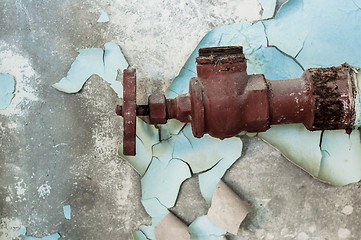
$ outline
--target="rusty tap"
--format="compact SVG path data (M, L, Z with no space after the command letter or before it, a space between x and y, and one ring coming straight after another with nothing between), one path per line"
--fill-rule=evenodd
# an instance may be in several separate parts
M136 69L126 69L123 74L124 98L123 106L117 106L116 113L124 118L123 154L128 155L135 155L136 115L148 115L151 124L165 124L168 119L177 119L182 122L191 123L193 135L199 139L206 133L218 138L222 139L234 136L243 131L252 132L264 132L272 125L296 123L302 123L309 130L321 130L344 129L351 132L355 121L355 102L356 92L350 66L344 64L338 67L307 69L299 79L266 80L263 74L248 75L246 70L247 64L241 45L236 47L223 47L203 48L199 49L199 55L196 60L197 64L197 77L190 79L189 88L189 93L180 95L173 99L166 99L164 95L150 95L148 99L148 105L136 105Z

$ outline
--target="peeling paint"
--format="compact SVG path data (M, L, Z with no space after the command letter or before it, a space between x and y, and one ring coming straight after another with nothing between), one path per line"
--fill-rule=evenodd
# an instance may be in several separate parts
M312 40L303 31L296 23L303 24L298 15L304 16L302 5L311 4L310 1L289 1L282 6L275 19L253 24L242 22L238 24L216 28L205 36L190 57L181 72L180 77L175 79L168 91L168 97L173 97L178 94L186 92L189 79L196 76L195 65L195 57L199 48L226 45L242 45L248 60L248 74L259 73L263 74L269 79L295 78L302 74L304 67L295 57L303 52L307 42ZM273 126L266 132L257 135L278 149L287 158L320 180L336 185L344 185L358 181L361 177L361 169L351 163L358 163L357 153L361 146L357 140L358 131L354 131L351 135L352 142L348 141L341 145L328 145L328 149L320 149L319 143L324 141L324 136L328 138L328 131L322 136L320 131L311 132L306 130L302 125L285 125L281 126ZM346 61L361 64L361 57L349 53L350 49L360 49L359 36L351 34L347 41L354 45L348 46L349 50L341 54L337 54L332 51L320 51L315 49L321 45L314 45L314 49L310 50L308 60L316 67L322 67L342 63ZM347 162L338 160L344 166L328 164L340 158L329 157L324 153L330 149L334 149L341 154L346 151ZM342 43L344 35L340 38L334 37L335 41L328 41L329 48L331 42L335 45L331 47L337 50L339 45L346 46ZM333 131L333 138L346 139L348 135L343 131ZM315 16L314 22L318 21L317 8L305 8ZM282 29L283 33L279 34L280 28L277 24L280 20L288 29ZM323 44L326 40L320 38L311 41ZM353 172L347 177L342 177L344 170ZM343 8L350 7L350 11L356 7L348 3ZM287 35L288 30L294 36L295 42ZM332 62L336 55L339 59L337 63ZM329 22L334 21L330 14ZM277 38L282 44L278 46ZM337 10L337 14L341 14L341 11ZM272 50L275 54L268 54ZM294 14L292 11L299 8ZM287 46L293 50L290 52ZM329 33L334 35L334 31Z
M275 0L258 0L262 8L262 19L269 19L273 17L275 13L277 1Z
M109 22L109 17L107 13L105 12L103 12L100 16L98 20L96 21L99 23L104 23Z
M153 158L148 170L147 171L141 181L142 185L142 199L144 200L152 198L157 198L160 202L162 204L168 208L173 207L176 201L178 194L180 186L184 180L191 177L191 174L188 165L182 161L177 159L173 159L165 164L158 159L157 158Z
M118 150L118 154L124 159L128 161L131 166L142 176L144 175L148 167L151 162L153 154L152 153L153 146L159 142L159 131L152 125L146 124L144 121L137 117L136 120L136 127L137 131L136 142L136 152L137 152L136 156L127 156L123 154L123 145L121 144Z
M36 80L37 74L33 68L30 59L27 58L19 53L19 50L12 45L10 45L0 40L0 73L7 73L11 75L16 81L16 85L15 87L16 91L14 96L11 100L11 104L4 109L0 108L0 115L8 117L12 117L13 122L15 122L15 118L20 117L25 117L28 111L28 106L31 102L35 101L39 101L36 90L34 88L30 83ZM2 95L0 92L0 96Z
M218 163L209 170L202 173L198 175L199 183L201 192L207 203L210 205L217 185L224 174L238 158L238 156L241 156L241 151L238 155L230 156L230 154L221 159ZM231 147L232 150L235 150L242 151L242 142L240 141L237 146ZM225 149L223 148L221 147L221 149Z
M220 180L217 185L212 198L212 202L207 215L210 220L211 221L225 230L230 233L237 235L240 225L247 215L251 210L251 209L248 203L244 201L242 201L236 193L222 181Z
M83 49L79 50L79 54L78 56L72 65L66 77L61 79L60 82L54 84L53 87L60 91L68 93L75 93L81 90L86 81L93 75L95 74L99 76L109 83L113 90L117 93L118 97L122 97L123 91L122 84L117 80L118 70L122 71L128 67L128 64L117 44L110 42L104 45L104 50L100 48Z
M16 232L20 235L26 235L27 231L28 230L24 227L20 229Z
M154 231L155 236L157 240L170 240L168 239L177 240L190 240L190 235L188 231L188 226L184 223L181 220L171 213L169 213L155 226Z
M360 66L361 53L353 50L359 48L360 33L354 31L361 28L361 15L358 7L353 0L337 1L331 1L325 0L319 1L305 0L301 1L295 0L290 0L283 5L274 19L264 22L270 45L276 46L280 49L293 57L297 55L297 59L305 69L315 67L338 66L345 62L355 66Z
M223 235L226 234L226 231L209 220L208 216L202 216L197 218L194 222L190 224L189 229L190 235L192 240L223 240Z
M67 205L63 206L63 213L65 218L69 220L71 219L71 207L70 205Z
M147 238L143 232L139 231L134 231L133 233L132 231L132 236L134 240L149 240L149 238Z
M4 109L9 106L14 96L15 86L15 81L14 77L9 74L0 74L0 109Z
M172 122L157 129L148 127L142 120L137 119L137 150L141 157L126 158L130 163L143 177L142 181L143 205L148 213L152 218L153 226L141 226L137 234L142 237L154 239L154 228L168 213L167 208L174 206L181 183L193 173L200 173L200 179L202 192L208 203L213 196L215 181L220 179L226 170L241 155L242 143L238 138L232 138L232 141L238 141L238 144L224 146L219 143L211 144L212 138L194 139L189 134L189 126ZM274 19L253 24L243 21L239 23L216 28L207 34L201 41L167 91L167 97L174 97L187 91L190 78L196 75L195 64L194 60L199 48L204 47L232 45L242 45L248 61L248 74L261 73L269 79L292 78L299 77L305 67L311 66L318 67L332 65L340 65L332 62L337 54L331 51L331 57L318 49L310 50L310 41L317 41L311 36L320 36L307 30L303 25L298 28L298 24L305 24L298 19L306 16L303 10L315 10L309 1L294 1L290 0L284 4ZM352 141L358 137L358 131L351 133L351 141L345 141L346 134L342 132L309 132L301 125L274 126L266 133L259 133L258 136L277 148L290 160L314 176L324 181L337 185L342 185L358 180L360 169L356 161L360 147ZM189 232L194 239L221 239L226 232L210 222L207 216L203 216L192 223L189 228ZM330 148L340 152L334 145L341 146L342 150L351 149L347 153L347 165L340 161L336 154L330 154ZM224 153L218 155L208 149L222 149L226 153L228 148L239 151L226 161ZM349 171L353 167L355 172L348 177L341 177L343 171ZM278 32L284 26L293 24L292 28L283 29L282 35ZM213 181L209 184L203 184L209 180L201 180L207 176ZM340 60L341 56L338 61L353 63L353 59ZM340 162L342 166L332 164L336 161ZM180 176L175 173L182 169ZM330 7L338 4L333 2ZM209 172L201 173L210 168ZM277 23L281 20L284 25ZM305 54L310 54L306 59Z
M59 233L55 233L47 236L43 236L45 237L40 238L29 236L24 239L27 240L58 240L61 236L60 237Z

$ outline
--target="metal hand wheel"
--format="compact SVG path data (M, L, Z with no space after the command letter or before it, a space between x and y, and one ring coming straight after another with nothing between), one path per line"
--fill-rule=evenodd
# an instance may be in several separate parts
M123 72L123 106L117 106L116 110L117 114L123 116L123 151L124 155L135 156L136 152L136 107L137 109L136 102L136 69L125 69Z

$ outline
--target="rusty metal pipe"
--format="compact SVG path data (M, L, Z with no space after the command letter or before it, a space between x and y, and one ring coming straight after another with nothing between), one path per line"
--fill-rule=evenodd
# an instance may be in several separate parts
M221 139L234 136L242 131L255 132L266 131L272 125L296 123L303 123L308 130L344 129L350 133L355 122L355 101L356 95L355 84L350 66L346 64L338 67L311 69L306 70L299 79L266 80L263 74L248 75L246 61L241 47L216 47L199 49L199 56L196 60L197 64L197 77L190 80L189 93L180 95L173 99L165 99L164 95L151 95L148 99L148 105L141 105L131 112L125 112L129 115L150 115L150 123L157 124L167 123L167 119L177 119L182 122L190 122L194 136L200 138L206 133ZM122 116L125 114L121 106L117 106L117 114Z
M306 126L312 125L313 108L312 107L313 103L312 99L312 92L310 84L303 78L298 78L294 79L285 79L268 81L269 85L269 93L270 115L270 124L273 125L283 124L298 123L302 123Z

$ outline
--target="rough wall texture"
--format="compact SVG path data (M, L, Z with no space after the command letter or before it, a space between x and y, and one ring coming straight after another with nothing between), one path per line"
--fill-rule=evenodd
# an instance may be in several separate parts
M256 0L230 1L217 0L211 1L170 1L163 3L152 1L59 1L40 1L6 0L0 2L0 72L12 73L17 81L15 97L11 106L0 115L0 239L17 239L16 230L22 226L27 227L28 234L39 237L57 232L65 239L131 239L130 231L141 224L151 222L140 203L140 178L126 162L116 156L117 147L122 138L121 119L115 116L114 107L119 100L106 83L97 77L92 77L79 94L69 95L57 91L50 86L65 76L79 49L93 47L102 47L106 41L114 41L120 45L130 65L138 69L139 77L138 92L139 102L144 101L149 93L165 91L172 77L176 76L190 54L204 35L215 26L236 22L243 18L250 20L258 20L261 9ZM358 225L361 208L357 205L359 184L341 188L332 187L314 180L260 140L245 138L244 157L229 170L224 179L237 192L254 207L254 211L241 226L238 236L230 236L229 239L358 239L361 234ZM184 185L180 195L178 205L173 209L174 213L188 223L206 212L207 206L200 194L197 186L190 179ZM72 208L72 220L66 220L63 215L62 205L70 204ZM111 22L102 24L95 22L103 10L108 12Z

